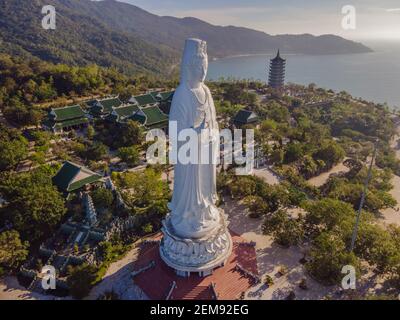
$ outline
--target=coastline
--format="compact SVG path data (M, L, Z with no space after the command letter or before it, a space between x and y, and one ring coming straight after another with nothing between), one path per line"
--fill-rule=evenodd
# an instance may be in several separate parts
M400 81L400 65L397 58L400 53L400 44L394 43L387 43L386 47L382 44L373 47L374 51L368 54L342 54L320 55L298 54L281 54L286 60L286 69L285 82L307 86L311 83L316 83L321 88L334 90L335 92L346 91L356 98L381 104L387 103L390 108L400 109L400 93L397 85ZM230 55L223 57L215 57L209 64L207 80L214 81L222 78L244 80L252 79L264 82L268 79L268 65L272 55L265 53Z
M374 53L377 51L371 49L371 51L361 52L339 53L324 53L319 54L303 53L288 53L282 52L281 54L285 56L335 56L348 55L365 54L369 54ZM211 57L212 62L218 61L226 59L236 58L249 57L265 56L267 57L276 55L276 52L271 52L267 53L255 53L241 54L237 54L229 55L221 57Z

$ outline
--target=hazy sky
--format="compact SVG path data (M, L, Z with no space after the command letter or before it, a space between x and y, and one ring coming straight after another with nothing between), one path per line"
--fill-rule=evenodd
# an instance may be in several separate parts
M217 25L231 25L248 27L274 34L290 33L294 34L303 33L320 34L331 33L336 34L352 39L400 39L400 0L357 0L353 1L323 0L199 0L118 0L133 4L158 15L167 15L179 17L192 16ZM356 9L356 30L342 30L341 21L343 17L341 10L344 5L353 5Z

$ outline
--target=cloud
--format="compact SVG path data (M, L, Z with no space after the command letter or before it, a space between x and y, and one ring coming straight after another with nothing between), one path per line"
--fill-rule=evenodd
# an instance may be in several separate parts
M400 8L389 8L391 9L386 9L387 12L400 12Z

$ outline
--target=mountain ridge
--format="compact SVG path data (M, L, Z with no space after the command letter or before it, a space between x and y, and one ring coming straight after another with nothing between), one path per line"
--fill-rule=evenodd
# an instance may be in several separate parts
M279 47L283 53L326 54L358 53L371 52L372 50L360 43L354 42L335 35L328 35L314 36L309 34L295 35L277 35L273 36L265 32L245 27L231 26L218 26L193 17L178 18L171 16L158 16L133 5L112 0L96 1L97 10L91 11L96 14L111 27L119 29L126 29L132 32L137 32L153 41L166 45L176 50L180 50L183 46L184 39L191 37L199 37L208 42L209 51L211 56L222 57L234 54L269 53L275 52ZM121 18L121 9L129 18ZM105 13L111 11L115 13L110 16ZM293 45L294 38L297 43Z
M279 48L283 53L314 54L330 54L370 52L371 50L363 45L334 35L313 36L309 34L299 35L270 35L264 32L243 27L229 26L217 26L193 17L178 18L170 16L158 16L133 5L112 0L99 1L79 0L38 0L24 1L22 4L12 0L0 0L0 52L37 57L50 62L74 65L82 65L94 63L107 67L115 67L128 73L141 72L149 72L154 74L169 75L172 66L177 64L185 39L191 37L197 37L207 41L209 56L219 58L235 55L269 53L275 52ZM41 25L42 16L41 11L43 5L54 5L57 12L57 30L42 30Z

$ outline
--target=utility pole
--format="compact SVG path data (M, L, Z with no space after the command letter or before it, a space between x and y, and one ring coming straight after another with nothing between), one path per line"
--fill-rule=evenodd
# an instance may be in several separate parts
M350 249L350 252L353 252L357 235L360 218L364 204L366 196L367 190L368 192L368 187L372 174L372 170L374 162L376 157L378 140L374 142L374 149L373 154L369 168L367 177L365 182L363 191L357 215L356 222L354 227Z

